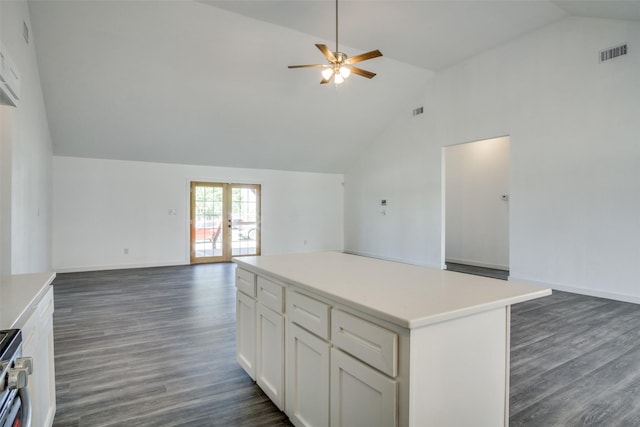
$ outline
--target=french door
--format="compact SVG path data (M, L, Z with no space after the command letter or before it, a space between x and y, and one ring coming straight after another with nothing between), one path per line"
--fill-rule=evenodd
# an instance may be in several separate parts
M201 182L191 182L190 235L190 263L226 262L237 256L259 255L261 243L260 222L260 185L254 184L236 184Z

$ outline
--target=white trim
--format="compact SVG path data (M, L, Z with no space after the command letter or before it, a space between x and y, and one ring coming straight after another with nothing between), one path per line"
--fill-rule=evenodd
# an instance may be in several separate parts
M640 304L640 297L625 294L615 293L579 287L563 285L531 280L514 276L509 276L508 280L511 281L524 283L546 287L549 287L555 290L573 293L590 296L602 298L631 303Z
M182 261L177 261L173 262L153 263L126 264L108 265L98 265L77 267L55 268L56 273L90 272L97 271L127 269L139 268L162 267L173 266L190 265L190 263L185 263Z
M443 146L441 149L441 222L441 238L440 269L446 270L446 200L446 151L447 147Z

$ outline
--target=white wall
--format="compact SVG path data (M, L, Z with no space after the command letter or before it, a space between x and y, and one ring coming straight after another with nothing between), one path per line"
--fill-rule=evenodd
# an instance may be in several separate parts
M509 270L509 202L502 199L503 195L509 195L509 136L450 146L445 149L445 161L446 261L505 270Z
M57 272L150 266L189 264L189 181L256 183L262 186L262 254L324 250L343 250L343 175L182 165L91 159L55 156L54 161L54 188L53 265ZM176 216L167 214L171 208L176 210ZM125 256L123 248L129 248L129 254Z
M12 153L11 155L13 136L12 126L13 114L13 107L4 105L0 105L0 277L11 272L11 173Z
M31 28L27 1L0 1L0 37L21 75L20 103L17 108L1 107L2 125L10 127L10 131L3 130L0 134L2 138L2 154L10 153L11 159L2 159L3 186L6 190L6 177L10 176L9 191L3 191L1 209L2 235L2 274L18 274L51 270L51 203L52 151L51 142L35 52L35 41L31 32L29 45L23 39L23 21Z
M412 118L407 110L345 176L345 250L439 267L441 258L441 147L501 135L511 135L510 210L510 271L513 279L546 284L558 288L640 302L640 285L635 267L640 256L640 157L640 83L640 52L632 46L640 46L640 23L580 18L567 18L498 48L489 51L435 75L423 99L426 114ZM602 64L598 62L598 51L624 42L630 46L628 55ZM383 195L404 212L392 211L384 217L376 213L375 201Z

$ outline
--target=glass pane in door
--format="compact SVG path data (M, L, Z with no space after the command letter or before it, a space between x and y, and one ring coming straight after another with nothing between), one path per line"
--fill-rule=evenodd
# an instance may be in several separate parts
M231 227L231 252L232 256L246 255L259 255L260 251L260 185L253 185L231 184L231 215L229 219Z
M210 184L195 184L192 188L193 193L192 222L196 226L192 228L192 262L203 262L214 261L211 258L223 257L224 240L223 225L223 214L224 188L222 185ZM193 261L194 257L197 261Z

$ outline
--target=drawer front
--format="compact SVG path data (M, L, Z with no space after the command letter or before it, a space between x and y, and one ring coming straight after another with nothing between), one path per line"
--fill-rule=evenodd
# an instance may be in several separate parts
M284 288L283 286L265 278L258 276L257 279L257 297L259 302L279 313L282 313L284 309Z
M288 292L287 303L287 312L290 320L301 326L311 332L325 339L329 340L329 326L330 306L324 303L294 291Z
M396 333L343 311L334 309L332 313L331 331L333 344L391 377L397 377L397 357L398 337Z
M246 270L240 268L236 268L236 285L237 289L252 297L256 297L256 275Z

